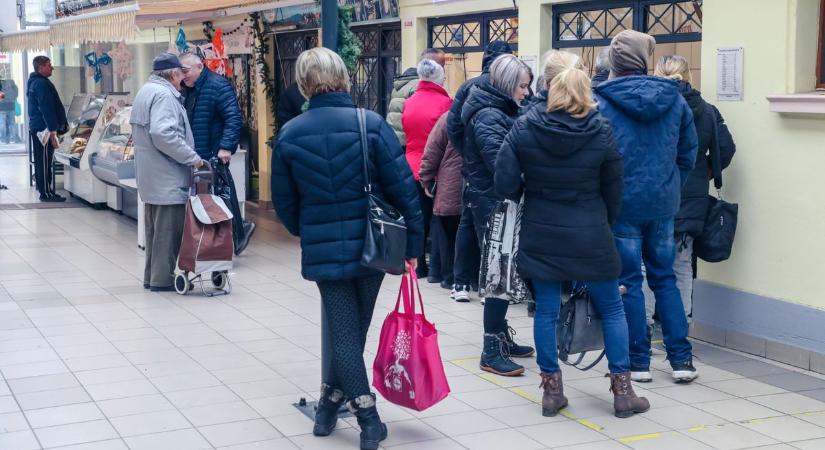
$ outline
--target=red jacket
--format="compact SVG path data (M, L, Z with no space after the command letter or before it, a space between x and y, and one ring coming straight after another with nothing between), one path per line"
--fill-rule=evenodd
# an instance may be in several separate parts
M406 136L406 157L415 179L419 180L418 174L427 140L436 122L452 106L452 100L444 88L432 82L421 81L415 93L405 101L402 117L402 123Z

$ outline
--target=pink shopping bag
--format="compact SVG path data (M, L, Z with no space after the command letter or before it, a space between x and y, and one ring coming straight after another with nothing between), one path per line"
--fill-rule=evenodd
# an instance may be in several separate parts
M373 367L373 385L382 396L392 403L418 411L422 411L434 405L446 397L450 391L440 354L435 326L426 320L420 291L417 278L408 274L403 277L395 309L389 313L383 325L380 337L378 350ZM417 291L421 313L415 312L415 295ZM402 297L404 302L404 311L400 311Z

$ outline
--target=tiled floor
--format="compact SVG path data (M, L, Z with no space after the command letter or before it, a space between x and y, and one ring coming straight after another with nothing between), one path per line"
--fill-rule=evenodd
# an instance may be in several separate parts
M42 210L0 209L0 450L54 448L96 450L121 449L357 449L357 424L347 418L330 438L313 438L310 421L291 405L301 397L314 398L319 382L320 359L319 302L316 287L300 279L298 244L266 213L255 216L260 228L246 254L236 260L231 296L207 299L195 293L185 297L145 292L141 287L142 255L135 244L135 223L112 212L75 208ZM443 290L426 285L423 291L430 317L439 328L441 348L453 392L446 400L425 412L415 412L381 402L380 410L390 429L384 448L399 449L679 449L825 449L825 383L820 377L699 343L695 345L701 377L691 386L671 384L661 350L654 353L655 381L636 389L652 401L651 412L625 420L613 418L604 363L587 373L564 369L570 407L554 419L541 417L536 361L527 359L528 375L507 379L481 373L477 367L482 310L478 303L454 304ZM11 189L0 194L0 203L21 203L31 198L18 158L0 157L0 177ZM371 363L382 318L394 302L398 279L387 279L382 292L365 359ZM524 342L532 341L531 322L522 306L511 308L510 323Z

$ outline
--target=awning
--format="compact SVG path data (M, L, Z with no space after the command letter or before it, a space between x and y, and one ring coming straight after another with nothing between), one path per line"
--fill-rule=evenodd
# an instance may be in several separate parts
M7 33L0 37L0 51L7 52L20 52L28 50L47 50L50 44L49 35L49 28L45 28L30 29L22 31Z
M136 4L126 6L102 10L55 20L51 22L49 34L51 45L58 45L72 43L81 44L91 42L115 42L133 39L138 31L135 22L136 15L141 8Z

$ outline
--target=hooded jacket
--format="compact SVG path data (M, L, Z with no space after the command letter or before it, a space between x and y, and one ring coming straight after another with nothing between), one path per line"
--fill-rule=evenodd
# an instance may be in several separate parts
M27 91L29 126L29 130L33 132L38 132L47 129L51 131L56 131L65 132L68 127L65 109L54 85L48 78L43 76L36 72L31 72L27 86Z
M649 76L628 76L611 80L598 86L595 91L600 113L610 122L624 162L624 178L625 182L620 221L636 223L675 217L679 209L681 189L694 166L698 144L692 113L687 103L680 94L678 85L675 81Z
M277 114L278 126L282 127L289 121L303 112L303 106L306 102L306 100L300 92L297 82L292 82L281 94L278 99Z
M681 81L679 85L680 92L692 111L698 138L698 149L695 167L689 174L686 182L682 188L681 206L676 218L674 230L677 235L685 233L690 236L697 237L702 233L709 204L707 200L709 178L711 163L710 153L714 148L714 139L718 139L718 146L721 158L722 170L730 164L736 150L735 144L723 118L717 108L709 104L701 97L701 93L695 89L687 82ZM714 122L717 131L714 137Z
M433 181L437 181L437 185L434 202L433 213L438 216L460 216L462 211L462 201L464 184L462 174L463 160L449 140L447 135L446 124L448 113L445 112L438 120L429 136L423 156L419 172L420 180L425 186L431 186Z
M414 94L419 84L419 78L416 68L409 68L393 81L393 89L388 107L386 119L395 133L402 147L406 147L406 136L402 121L402 116L406 100Z
M205 67L192 88L187 88L185 94L185 104L195 141L195 148L200 157L207 160L217 155L220 149L228 150L234 154L239 144L243 120L234 88L226 78Z
M355 105L348 92L330 92L310 98L308 111L293 119L280 130L273 153L271 186L273 202L279 218L290 233L301 238L302 260L302 275L309 281L346 280L380 273L361 265L368 209L360 134ZM384 119L374 112L366 111L366 131L370 155L368 163L372 184L372 193L398 209L404 217L407 227L407 258L420 257L424 248L424 225L416 186L400 145Z
M610 71L608 70L603 70L596 72L591 81L591 85L593 89L594 89L601 84L605 82L609 79Z
M495 192L494 184L495 162L503 141L518 116L519 107L513 99L497 89L489 82L474 87L463 107L461 118L466 131L465 144L462 154L464 161L464 175L467 186L465 201L481 197L488 201L501 199Z
M417 90L405 103L405 109L402 115L402 123L405 131L407 144L405 149L406 157L415 179L419 180L419 171L427 140L436 122L450 108L452 101L445 89L440 85L426 81L420 81Z
M498 40L492 42L486 47L482 62L482 74L477 77L467 80L461 85L456 94L447 120L448 134L450 140L459 152L463 153L465 131L462 116L464 104L471 91L474 86L489 84L489 73L490 67L495 59L499 56L513 53L512 49L509 44L503 41Z
M14 111L18 95L18 87L13 79L8 79L0 81L0 89L5 94L5 98L0 101L0 111Z
M622 161L609 123L596 111L591 111L586 117L577 119L562 111L547 112L534 107L517 120L506 138L496 161L495 184L499 195L518 202L523 191L525 197L518 262L519 272L526 278L557 281L575 280L600 281L615 279L620 274L621 266L611 227L617 216L621 205L623 181Z

